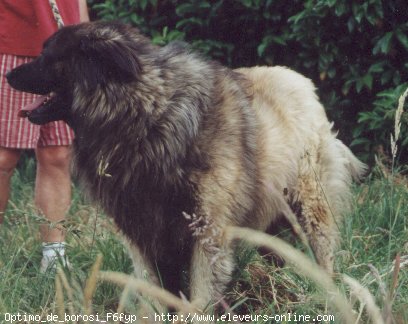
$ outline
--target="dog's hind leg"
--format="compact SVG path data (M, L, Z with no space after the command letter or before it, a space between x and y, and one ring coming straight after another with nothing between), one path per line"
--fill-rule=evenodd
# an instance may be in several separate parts
M334 251L338 241L338 226L325 189L325 185L321 180L320 176L321 170L319 156L316 151L308 150L301 160L300 164L297 188L293 196L292 204L294 211L298 217L299 222L306 234L318 264L331 274L333 271Z
M339 229L342 224L342 216L350 210L351 193L350 189L353 178L357 180L362 176L365 170L365 165L359 161L343 143L335 138L328 128L322 131L318 144L307 149L299 165L298 184L294 194L292 204L301 224L308 238L318 263L329 272L333 272L333 263L334 251L339 239Z

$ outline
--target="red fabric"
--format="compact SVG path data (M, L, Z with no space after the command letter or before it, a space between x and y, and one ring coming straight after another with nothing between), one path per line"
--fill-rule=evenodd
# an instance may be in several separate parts
M40 126L30 123L28 119L18 117L18 113L22 107L34 101L38 97L33 94L20 92L10 87L7 82L5 76L6 72L19 65L33 60L28 57L22 57L9 54L0 54L0 147L4 147L20 149L32 149L38 147L58 145L70 145L74 137L73 131L69 128L67 124L61 121L48 123L44 125Z
M38 56L42 49L42 45L45 40L57 30L57 25L55 20L48 0L0 0L0 53L11 54L22 56ZM77 0L57 0L57 5L65 25L75 24L79 22L79 9Z

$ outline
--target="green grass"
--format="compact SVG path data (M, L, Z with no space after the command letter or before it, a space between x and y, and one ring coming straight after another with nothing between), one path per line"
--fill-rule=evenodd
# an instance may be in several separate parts
M342 231L342 243L336 255L336 272L350 276L368 289L381 309L387 314L392 314L396 323L408 323L408 198L407 179L398 174L387 178L377 167L363 184L354 188L354 211L346 217ZM12 186L13 191L4 224L0 228L0 323L4 322L3 313L44 315L59 311L55 301L55 279L53 275L45 275L38 273L41 256L41 244L38 227L41 220L35 213L32 200L35 169L35 162L26 157L13 177ZM311 315L326 314L336 314L330 302L312 281L299 274L290 266L279 267L259 256L256 250L242 244L237 255L238 268L226 298L227 302L236 314L307 314ZM102 269L131 273L131 263L115 231L114 225L97 210L87 204L81 196L78 189L74 188L72 207L66 223L69 260L72 264L72 270L65 273L73 296L72 304L64 286L64 302L67 314L69 307L79 314L83 311L85 284L97 255L103 254ZM93 313L103 314L116 311L121 297L121 289L115 285L103 283L98 285L93 297ZM350 290L338 274L334 279L337 285L351 303L357 316L361 306L357 298L350 295ZM397 276L392 267L396 255L400 255L403 266ZM302 249L301 244L291 236L290 230L281 235ZM125 309L129 314L136 311L132 301L127 301ZM367 314L363 310L360 323L368 322ZM329 323L339 323L337 319ZM391 304L391 311L386 310Z

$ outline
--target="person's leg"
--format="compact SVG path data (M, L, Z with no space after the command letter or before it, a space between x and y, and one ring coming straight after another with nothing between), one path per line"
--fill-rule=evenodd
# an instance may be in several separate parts
M36 148L37 166L37 171L35 189L35 204L38 209L49 222L49 224L44 224L40 226L40 230L43 243L43 256L41 262L41 272L45 273L49 269L55 269L56 262L60 256L63 265L67 265L67 261L65 257L65 232L63 226L59 222L65 219L65 215L68 211L70 205L71 199L70 162L70 146L47 146Z
M30 62L33 58L0 53L0 215L0 220L6 208L10 190L10 180L14 169L20 157L22 149L31 149L35 147L39 137L40 131L40 127L31 123L27 119L19 118L19 111L26 105L33 102L37 97L36 95L27 93L20 92L10 87L5 76L8 71L22 64Z
M59 256L64 265L68 265L65 256L65 233L62 224L56 224L64 219L70 205L71 199L70 160L71 145L73 140L73 133L66 124L61 121L59 122L52 122L41 126L39 139L37 143L36 155L37 157L37 173L35 189L35 202L37 207L40 211L51 224L43 224L40 228L43 243L43 256L40 271L44 273L48 269L54 269Z
M71 200L70 160L70 146L49 146L47 147L40 147L36 149L37 165L37 172L35 188L35 203L38 209L53 226L46 224L40 227L42 239L44 243L53 242L63 242L65 238L65 234L61 225L55 225L55 223L62 221L69 208Z
M4 214L7 204L9 198L10 190L10 183L11 177L15 168L20 157L21 151L16 149L12 149L3 147L0 147L0 223L2 223Z

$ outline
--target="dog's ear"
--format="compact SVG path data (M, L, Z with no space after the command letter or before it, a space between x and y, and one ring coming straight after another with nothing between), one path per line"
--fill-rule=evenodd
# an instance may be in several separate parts
M80 42L80 51L86 59L88 66L84 66L85 70L83 73L85 73L87 69L93 75L90 79L96 79L100 82L108 78L112 81L115 80L121 82L130 82L138 79L142 70L141 64L137 54L137 50L131 42L122 39L120 40L84 38Z

